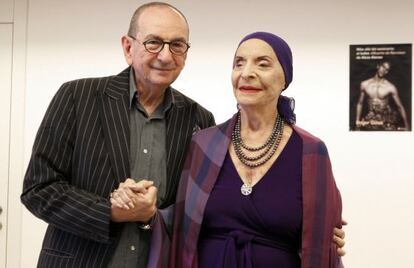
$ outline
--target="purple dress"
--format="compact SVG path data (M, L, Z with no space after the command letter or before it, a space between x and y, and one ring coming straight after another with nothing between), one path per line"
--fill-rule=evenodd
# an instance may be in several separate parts
M288 142L279 157L263 177L253 188L253 192L248 196L241 195L240 189L243 184L237 172L229 154L227 154L215 185L207 202L198 244L198 258L200 267L274 267L287 268L300 267L300 258L298 254L301 245L302 215L301 157L302 153L302 142L297 133L293 132Z

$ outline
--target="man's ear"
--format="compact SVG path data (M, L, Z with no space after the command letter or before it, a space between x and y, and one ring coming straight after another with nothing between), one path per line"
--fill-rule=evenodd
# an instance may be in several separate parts
M132 41L126 36L122 36L121 40L121 44L123 48L123 51L126 62L130 65L132 64L132 56L131 52L132 46Z

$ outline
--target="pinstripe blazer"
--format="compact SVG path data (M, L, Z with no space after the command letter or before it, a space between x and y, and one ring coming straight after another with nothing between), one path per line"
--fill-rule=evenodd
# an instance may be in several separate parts
M110 221L110 204L108 197L111 191L130 175L129 156L129 77L130 67L117 75L108 77L80 79L63 84L51 102L38 131L33 148L32 155L25 176L21 201L33 214L49 224L45 236L37 267L104 267L112 253L115 238L120 225ZM174 105L167 115L166 147L167 161L167 199L160 207L165 207L174 202L177 187L189 142L194 131L214 125L214 119L211 113L189 98L172 88Z
M198 267L197 258L197 250L198 240L206 204L220 171L231 141L231 135L236 120L236 116L222 124L199 132L193 137L182 175L175 205L174 223L169 267ZM336 252L336 245L332 240L332 228L341 226L341 215L342 207L340 194L335 183L327 150L325 144L320 140L298 127L293 125L294 130L298 133L303 142L302 163L302 186L303 208L301 263L301 268L327 268L342 267L342 263ZM159 255L163 256L162 247L158 247L160 251ZM163 267L155 262L154 267ZM162 235L163 231L160 227L158 232Z

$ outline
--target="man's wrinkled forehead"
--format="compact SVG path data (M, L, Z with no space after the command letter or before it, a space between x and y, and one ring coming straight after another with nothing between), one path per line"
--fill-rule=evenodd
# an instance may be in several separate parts
M172 8L165 6L153 6L147 8L143 10L139 17L137 23L138 27L138 33L146 35L157 35L159 30L163 32L175 33L183 36L177 36L178 40L184 38L188 41L189 31L188 24L185 18L182 14Z

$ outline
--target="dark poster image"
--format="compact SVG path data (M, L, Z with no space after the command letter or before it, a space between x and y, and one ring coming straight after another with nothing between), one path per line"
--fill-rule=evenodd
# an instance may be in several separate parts
M350 45L350 131L411 131L411 81L412 67L411 63L412 51L412 44L385 44L381 45Z

